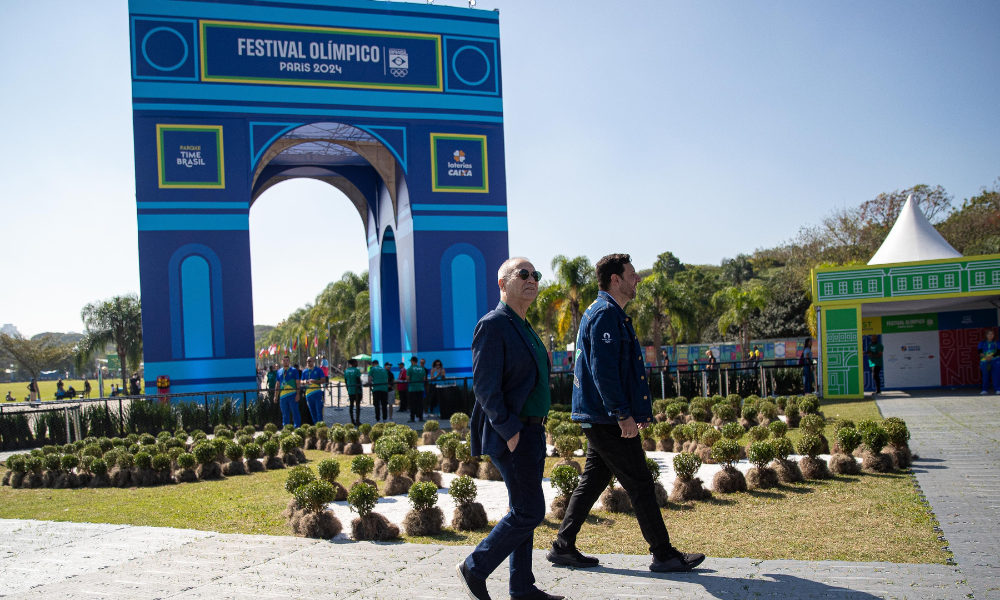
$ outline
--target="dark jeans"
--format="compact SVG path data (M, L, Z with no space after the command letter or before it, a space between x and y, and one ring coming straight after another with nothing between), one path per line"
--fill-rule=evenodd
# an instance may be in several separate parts
M348 394L349 400L349 413L352 424L358 426L361 422L360 418L362 393Z
M402 412L406 411L408 408L408 390L397 390L397 394L399 398L399 411Z
M372 391L373 402L375 410L375 420L378 421L382 420L383 418L388 419L388 391Z
M546 509L542 486L542 481L545 457L545 434L543 425L525 425L521 431L518 443L513 452L505 450L498 456L490 456L493 462L501 473L508 491L510 510L476 548L465 561L472 575L485 580L509 556L510 577L509 592L512 597L530 594L536 590L531 566L534 529L543 522Z
M628 493L642 534L656 560L667 560L673 552L660 509L656 502L654 481L646 463L640 437L622 438L618 424L596 425L583 429L588 441L586 463L578 486L571 497L555 543L566 549L575 547L576 538L591 509L614 476Z
M876 393L881 393L881 386L880 375L882 370L882 366L872 366L872 372L873 382L875 387Z
M423 391L410 391L408 394L408 399L410 414L410 421L416 419L423 420Z

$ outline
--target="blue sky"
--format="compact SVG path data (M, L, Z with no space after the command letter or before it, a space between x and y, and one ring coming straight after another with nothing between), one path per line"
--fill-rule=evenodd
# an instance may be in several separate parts
M527 255L547 275L552 256L630 252L639 266L649 266L657 254L669 249L687 263L718 263L722 258L782 242L835 206L856 205L881 193L922 183L943 185L959 202L1000 177L1000 26L1000 2L674 2L659 0L624 2L479 0L479 9L501 8L507 178L511 253ZM0 323L15 323L25 334L82 329L78 311L88 301L139 290L126 2L38 2L0 3L0 112L0 170L3 244L9 284L0 296ZM293 180L269 190L251 210L255 322L274 324L346 271L367 267L362 223L347 199L325 184ZM292 210L302 214L301 240L287 244L288 228L275 229L274 217Z

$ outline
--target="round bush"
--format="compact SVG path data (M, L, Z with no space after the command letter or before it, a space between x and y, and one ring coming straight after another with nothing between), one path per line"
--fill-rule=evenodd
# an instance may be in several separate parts
M681 414L682 410L682 406L677 403L672 403L666 407L665 411L665 415L670 419L675 419Z
M661 422L653 425L650 429L652 429L653 437L659 440L665 440L670 439L674 425L667 422Z
M682 480L687 480L691 479L701 466L702 462L699 456L690 452L681 452L674 457L673 461L674 469L678 477Z
M193 469L198 462L196 456L191 453L181 453L177 458L178 466L184 469Z
M126 435L125 439L128 445L135 444L139 441L139 435L134 433L133 433Z
M120 468L132 468L135 464L135 456L132 454L127 452L123 452L118 455L117 464Z
M387 468L390 475L400 475L407 472L410 466L408 458L404 455L392 455L387 462Z
M255 443L251 443L243 446L243 452L246 458L250 460L259 459L261 455L261 446Z
M423 432L434 432L440 430L440 423L436 420L428 420L424 422L423 428Z
M874 427L867 427L862 433L864 443L873 454L879 454L888 442L889 439L886 430L877 425Z
M372 429L372 425L368 423L363 423L358 427L358 431L363 435L369 435Z
M814 458L819 455L822 449L822 442L818 435L812 434L802 436L796 445L796 449L799 454L808 456Z
M786 416L789 420L793 420L799 418L800 412L797 404L790 402L786 406L784 410Z
M333 459L324 459L318 463L317 468L320 478L325 481L332 483L336 481L340 474L340 463Z
M67 443L62 446L60 450L62 454L73 454L77 451L73 443Z
M366 478L374 470L374 461L369 455L358 455L351 461L351 471L362 478Z
M157 438L150 434L144 433L139 436L138 441L139 445L153 445L157 442Z
M97 443L100 447L103 452L106 452L112 449L114 446L111 439L106 437L102 437L98 439Z
M794 446L791 440L786 437L777 437L770 440L770 442L773 448L775 458L783 460L787 460L789 455L793 454L795 450Z
M550 485L559 490L559 495L568 498L579 485L580 476L576 469L569 465L558 465L552 469L550 476Z
M377 442L373 443L372 450L375 455L382 460L388 462L389 458L394 455L401 455L406 453L410 446L409 442L394 432L383 435Z
M455 456L458 460L462 462L468 462L471 458L471 448L469 442L461 442L456 445Z
M91 444L86 446L83 450L83 454L91 456L97 458L102 457L104 452L98 444Z
M691 408L690 413L693 418L698 422L706 422L710 420L710 412L706 409L700 406Z
M758 469L764 469L774 458L774 448L770 441L763 440L753 442L747 449L747 455L748 461L754 465Z
M228 438L222 437L217 437L210 441L210 442L216 450L216 454L224 454L226 446L232 441Z
M758 415L759 415L769 420L775 420L778 416L778 408L776 404L768 401L764 401L758 404Z
M327 481L319 480L315 480L302 485L294 490L293 494L295 499L300 506L312 512L317 513L322 512L329 503L334 501L336 497L336 491L333 485Z
M369 437L373 443L383 436L385 432L385 427L386 423L379 422L373 425L369 433Z
M342 427L335 427L331 432L331 436L335 443L346 443L346 438L347 430Z
M170 438L164 443L168 449L173 448L185 448L185 442L178 438Z
M66 471L70 471L76 468L80 463L80 459L76 455L70 454L61 456L61 468Z
M193 448L192 452L199 464L206 465L213 462L218 453L215 447L215 445L207 441L197 443Z
M454 434L449 432L441 435L438 439L436 443L443 457L446 458L454 459L457 446L459 443L458 437Z
M744 405L741 412L741 416L747 420L755 420L757 413L757 408L755 404L751 404L749 405Z
M41 457L32 455L26 459L25 464L26 470L36 473L40 473L44 466Z
M758 425L750 428L747 434L750 440L755 441L753 442L767 440L770 436L770 430L766 427Z
M286 454L291 454L298 448L298 444L295 435L291 435L286 437L281 440L280 445L282 452Z
M268 423L264 425L264 430L269 433L273 434L277 432L278 428L276 424L272 423Z
M147 469L151 468L152 464L152 455L145 451L141 451L135 454L135 465L139 468L143 469Z
M783 412L787 404L788 400L787 396L779 396L775 399L775 403Z
M293 441L295 448L303 448L305 443L305 438L298 434L294 434L287 438Z
M731 440L738 440L744 435L746 431L743 426L736 422L731 422L723 426L721 430L722 433L725 438Z
M57 453L58 454L48 454L44 456L43 460L43 464L46 470L55 471L60 470L61 466L61 455Z
M318 428L314 425L307 427L306 431L307 437L315 439L319 438L318 437Z
M109 469L107 462L102 458L97 458L90 464L90 470L94 475L101 476L106 475Z
M417 511L421 511L432 507L436 505L438 499L437 488L436 484L429 482L417 482L412 485L409 490L407 495L413 509Z
M294 494L295 490L304 485L316 480L315 475L309 467L304 465L293 467L288 471L285 484L285 488L286 492Z
M80 458L79 468L86 472L91 472L90 469L93 462L96 458L89 455L85 455Z
M469 420L469 416L464 413L458 412L451 415L450 422L452 429L464 429L468 426Z
M243 447L236 443L228 443L225 449L225 454L227 458L231 461L236 461L242 459L244 454L244 450Z
M646 456L646 465L650 472L655 483L659 480L661 473L661 469L659 463L655 460Z
M356 429L352 429L345 432L345 439L347 443L354 444L359 443L360 439L360 431Z
M736 409L731 404L724 402L720 402L712 406L712 411L715 417L724 421L733 421L736 417Z
M703 432L699 439L700 443L706 446L711 447L724 436L720 431L713 428L709 428Z
M819 435L823 433L825 429L825 419L818 415L812 414L808 414L802 418L799 425L799 427L805 435Z
M359 482L350 489L348 496L348 502L351 510L357 512L362 518L370 514L377 504L379 495L377 489L374 485L363 482Z
M8 457L5 464L9 470L17 472L25 472L26 470L25 463L27 456L22 454L15 454Z
M813 414L818 412L819 408L819 402L816 396L810 394L799 399L798 404L799 410L804 414Z
M562 435L555 438L555 446L560 456L564 458L571 458L573 454L580 446L580 442L579 438L571 435Z
M712 446L711 456L714 461L725 466L732 467L739 461L740 455L740 446L735 440L724 438L715 442Z
M103 457L109 468L113 468L117 463L118 457L121 451L117 449L113 449L105 453Z
M141 451L142 451L142 446L136 443L135 443L128 446L127 451L130 453L135 454Z
M279 443L274 440L269 440L263 444L262 449L269 458L273 458L277 456L279 452L280 448Z
M231 440L234 434L229 428L224 425L219 425L214 428L213 432L215 436L220 437L218 436L229 438Z
M159 472L166 471L171 468L171 457L165 454L157 454L152 457L151 464L152 469Z
M840 429L849 427L852 428L856 428L855 424L852 420L846 419L837 419L833 426L834 433L838 432Z
M885 431L888 437L888 443L897 447L902 447L907 445L910 438L910 434L904 420L897 418L891 417L886 419L882 422L881 426Z
M686 425L678 425L671 429L671 436L674 440L678 442L682 442L686 441L690 439L689 431L689 427Z
M838 430L836 434L838 442L843 453L847 455L851 455L863 441L862 435L854 427L845 427Z
M471 503L475 501L477 494L477 486L471 477L464 475L452 481L449 490L449 495L453 497L456 503L462 505Z
M324 426L322 427L317 427L317 435L318 439L323 440L329 440L330 429Z
M416 459L416 465L419 470L424 473L429 473L435 470L438 464L438 457L434 452L428 451L424 451L419 453Z
M255 436L256 431L255 427L251 425L248 425L244 427L242 431L246 434L251 436ZM321 423L317 423L317 426L321 426L322 422Z
M787 423L777 419L770 422L767 426L771 433L774 438L780 438L785 436L787 432L788 428Z
M253 442L253 436L242 434L236 437L236 441L239 445L244 446Z

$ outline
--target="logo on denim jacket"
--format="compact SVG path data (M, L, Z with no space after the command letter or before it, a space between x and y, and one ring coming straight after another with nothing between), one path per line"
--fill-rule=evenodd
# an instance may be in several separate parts
M611 339L611 335L609 332L605 332L602 337L603 337L603 341L606 343L610 343L612 341Z

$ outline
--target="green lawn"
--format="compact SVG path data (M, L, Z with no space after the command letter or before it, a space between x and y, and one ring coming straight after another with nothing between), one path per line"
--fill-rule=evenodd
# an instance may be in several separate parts
M23 402L28 396L28 382L0 383L0 401L4 401L9 390L13 395L17 402ZM57 381L40 381L39 386L42 400L54 400ZM65 390L72 386L79 393L83 393L83 380L63 380ZM115 383L121 386L121 381L105 379L104 384L105 396L109 395L111 391L111 384ZM91 398L95 398L99 397L98 383L96 379L91 379L90 381L92 388Z

